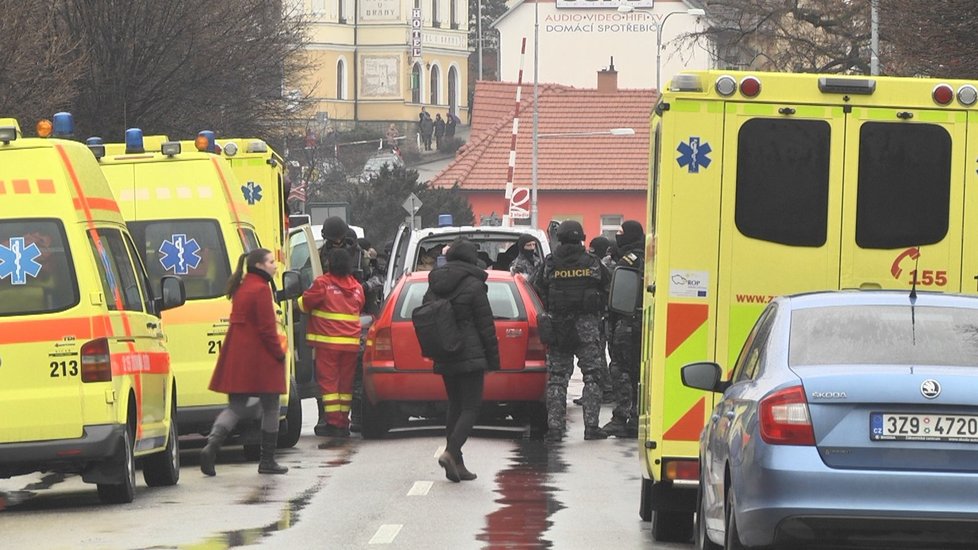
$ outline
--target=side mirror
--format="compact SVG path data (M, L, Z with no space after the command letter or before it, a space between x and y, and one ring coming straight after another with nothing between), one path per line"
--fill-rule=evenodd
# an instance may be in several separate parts
M636 310L641 307L642 289L642 273L636 269L623 266L617 266L612 275L609 297L609 310L615 313L630 316L634 315Z
M283 273L283 289L278 291L276 297L277 301L284 301L297 298L302 295L303 291L300 272L290 270Z
M729 382L721 382L722 369L718 364L711 362L698 362L686 365L681 368L681 378L684 385L691 388L714 392L721 393L729 386Z
M161 278L161 297L155 299L157 312L175 308L184 305L186 298L186 293L184 283L181 277L170 275L166 275Z

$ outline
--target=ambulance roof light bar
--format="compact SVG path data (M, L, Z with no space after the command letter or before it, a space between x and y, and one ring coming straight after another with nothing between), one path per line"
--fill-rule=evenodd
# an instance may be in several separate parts
M217 152L216 143L216 135L214 131L204 130L199 132L195 140L195 146L198 151L213 153Z
M97 160L99 160L104 157L106 153L103 139L97 136L93 136L86 139L85 144L91 151Z
M126 130L125 135L125 146L126 144L125 154L133 154L144 153L145 151L143 143L143 133L141 129L137 128L131 128Z
M824 93L848 94L853 95L872 95L875 91L876 83L875 79L850 78L826 77L820 77L818 81L819 90Z

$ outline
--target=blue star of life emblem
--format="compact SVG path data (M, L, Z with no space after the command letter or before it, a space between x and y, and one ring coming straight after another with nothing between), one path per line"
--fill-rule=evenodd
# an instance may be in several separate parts
M698 173L700 167L707 168L711 162L709 155L712 150L711 146L707 143L701 143L699 137L690 137L688 143L682 141L678 146L677 150L680 154L677 161L680 167L688 167L688 173Z
M182 275L186 275L190 269L196 269L201 260L201 256L198 254L200 247L196 240L192 238L188 240L185 234L175 234L171 236L171 240L164 240L160 247L159 252L164 255L160 258L160 262L165 270L173 270L175 274Z
M252 181L250 181L241 186L242 194L250 206L262 200L262 186Z
M0 244L0 280L10 277L13 285L24 285L27 281L27 276L37 277L42 267L36 260L42 253L35 243L25 246L25 239L21 237L12 237L9 241L9 247Z

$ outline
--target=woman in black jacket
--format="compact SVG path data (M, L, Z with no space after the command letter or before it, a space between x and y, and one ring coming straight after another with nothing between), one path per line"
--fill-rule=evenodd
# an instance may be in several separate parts
M445 470L447 479L456 482L475 479L476 475L465 468L461 450L477 419L482 399L485 371L499 370L499 352L493 316L488 298L487 272L477 266L478 258L476 246L466 239L457 239L450 247L446 254L447 263L429 273L429 288L422 302L429 302L433 297L450 298L458 326L463 333L464 345L452 359L435 361L434 371L442 375L448 397L446 425L447 446L437 461Z

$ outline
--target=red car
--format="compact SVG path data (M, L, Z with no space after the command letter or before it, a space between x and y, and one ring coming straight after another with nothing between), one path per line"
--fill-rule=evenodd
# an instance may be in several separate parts
M423 357L411 320L411 312L421 304L428 285L427 272L415 272L403 276L392 291L380 315L369 330L363 358L363 381L365 398L363 406L362 433L365 438L379 438L392 428L406 425L410 417L433 419L443 416L447 399L441 375L433 373L433 361ZM543 307L532 286L521 276L490 269L487 282L489 299L494 316L500 352L500 370L486 374L481 420L502 420L508 417L530 426L533 432L542 433L546 426L545 400L547 376L545 347L540 341L537 328L537 314Z

